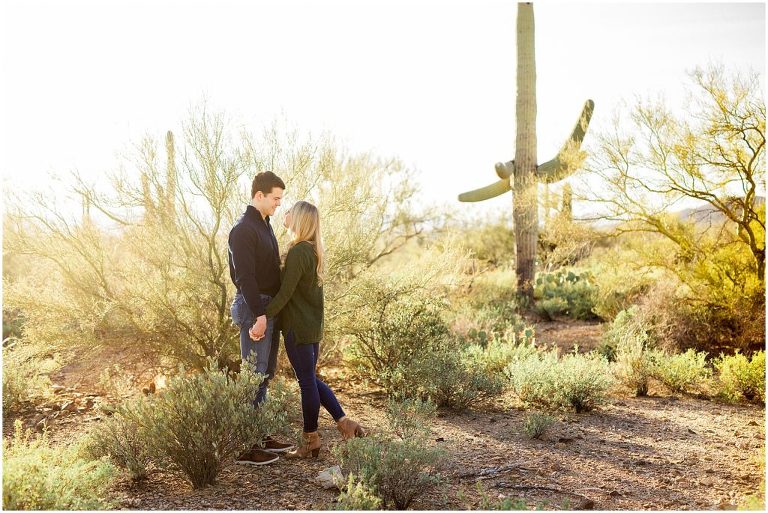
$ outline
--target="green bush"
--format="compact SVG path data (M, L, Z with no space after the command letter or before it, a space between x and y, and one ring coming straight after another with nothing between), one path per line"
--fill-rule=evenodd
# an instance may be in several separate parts
M2 394L3 414L19 410L26 403L37 402L46 398L50 395L51 382L47 374L60 365L55 358L46 358L40 355L34 347L19 345L27 341L21 340L15 343L13 348L3 347L2 370L3 389Z
M568 270L559 270L553 273L539 273L536 279L534 291L534 297L536 301L536 310L541 314L551 319L559 315L565 315L577 319L587 319L594 318L593 308L595 303L596 289L593 283L593 279L590 273L586 272L578 274Z
M527 436L531 439L539 439L553 423L555 419L548 415L537 412L534 412L526 416L524 423L524 430Z
M606 321L612 321L620 312L629 308L634 304L646 293L653 282L659 278L659 272L633 263L641 260L637 252L618 246L597 249L584 265L589 268L596 290L593 311L597 316Z
M137 481L146 479L152 458L148 449L147 436L138 412L142 408L134 401L129 401L117 407L112 416L104 420L88 434L84 443L84 448L87 454L94 458L108 457L113 463L129 472L132 479Z
M555 351L539 353L523 360L511 363L506 370L511 382L513 391L523 403L539 405L554 409L573 409L577 412L589 411L603 401L612 382L607 361L599 355L592 353L584 355L576 353L559 358Z
M23 431L21 422L17 420L15 424L15 432L11 440L3 439L3 510L85 510L106 509L115 506L114 502L107 498L109 490L117 475L117 469L106 460L88 460L81 457L78 446L69 446L64 448L52 447L45 436L34 438L30 430Z
M438 405L458 410L464 409L480 398L498 395L503 391L505 383L502 373L488 375L483 368L470 360L463 359L461 354L457 350L447 349L446 350L415 359L406 369L406 375L410 378L404 381L399 397L419 397L430 400Z
M276 401L274 386L270 398L255 411L252 402L263 376L255 373L250 365L243 365L237 376L218 370L215 360L210 359L204 371L189 375L182 366L179 375L170 380L168 386L159 394L151 396L136 404L135 413L150 454L166 467L185 476L195 489L214 483L221 468L240 452L252 444L261 442L264 437L284 429L287 406Z
M613 373L619 383L630 390L637 396L646 396L648 392L650 381L654 374L656 363L663 355L658 350L648 349L642 336L628 336L619 341L616 351L616 360L613 366Z
M731 400L735 400L741 397L751 401L755 399L765 403L765 351L754 352L750 360L738 351L733 355L726 356L722 354L713 362L718 374L718 380L721 395Z
M706 358L707 354L690 349L684 353L660 356L656 361L653 367L653 376L674 392L693 392L701 389L711 377L711 371L707 366Z
M401 436L375 435L363 438L354 438L334 448L333 453L339 460L345 472L355 475L364 488L373 492L382 500L382 506L387 507L391 505L398 509L406 509L412 500L440 481L437 469L444 458L444 452L432 446L429 438L429 422L434 412L434 407L412 401L398 405L391 402L387 410L390 421L390 432ZM421 421L404 424L392 421L404 417L417 417Z
M633 392L636 396L645 396L648 392L650 381L654 373L655 363L661 354L651 347L655 345L653 331L639 314L636 305L618 313L603 337L602 351L612 351L615 356L615 362L613 366L613 373L619 383Z
M345 334L352 338L346 355L355 370L362 376L382 387L391 394L398 394L404 380L409 379L405 372L413 360L443 351L448 341L449 329L441 314L446 304L404 285L374 279L361 289L359 298L353 306L358 315L342 328Z
M360 481L354 474L350 473L346 483L337 499L336 507L334 509L338 510L357 511L369 511L382 509L382 501L371 487Z
M455 295L451 299L451 304L455 305L455 319L452 324L460 335L475 343L483 343L494 338L506 337L511 333L518 332L524 328L524 321L519 313L519 300L516 290L516 276L514 270L499 269L472 276L470 284L465 288L455 290Z

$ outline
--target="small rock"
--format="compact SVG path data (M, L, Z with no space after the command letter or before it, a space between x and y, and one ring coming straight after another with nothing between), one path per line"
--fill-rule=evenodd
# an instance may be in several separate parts
M326 489L339 488L339 490L344 483L344 478L340 466L336 465L319 472L314 481Z
M566 444L561 442L559 442L555 444L555 447L559 449L563 449L566 448Z
M689 428L687 428L687 432L691 434L697 434L696 432Z
M735 430L733 434L733 436L737 437L741 435L741 432L739 430Z
M439 437L434 440L437 442L443 442L445 441L444 437Z
M496 422L496 419L492 417L489 420L490 423L492 423Z
M614 498L622 496L621 495L621 493L615 490L613 490L607 494L609 495L609 496Z
M721 500L716 506L718 509L723 510L735 510L737 507L733 504L725 500Z
M59 394L63 392L63 391L67 388L61 385L54 384L52 387L54 394Z
M562 437L560 438L558 438L558 442L561 443L565 444L573 441L573 439L572 438Z
M760 425L755 421L753 420L748 423L749 426L756 426Z

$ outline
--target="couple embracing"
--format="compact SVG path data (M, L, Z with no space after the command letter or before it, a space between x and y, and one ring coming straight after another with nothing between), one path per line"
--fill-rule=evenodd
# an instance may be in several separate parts
M278 459L278 453L284 453L288 457L317 457L321 446L318 430L319 409L321 404L334 419L344 439L365 435L360 425L347 417L331 389L315 375L323 329L323 279L324 257L318 208L305 201L298 201L285 213L284 224L292 236L286 252L281 256L270 219L280 205L285 188L284 182L272 172L263 172L256 175L252 183L250 204L230 232L228 243L229 274L237 289L231 309L233 321L240 329L240 348L243 361L255 365L255 370L265 375L253 402L255 409L265 400L269 381L276 371L280 337L282 330L286 353L295 373L300 388L304 428L301 447L293 450L293 446L267 437L263 448L256 446L238 456L237 463L255 465L272 463Z

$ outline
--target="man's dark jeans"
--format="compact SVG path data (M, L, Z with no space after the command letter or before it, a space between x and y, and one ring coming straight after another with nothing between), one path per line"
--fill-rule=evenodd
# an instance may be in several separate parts
M267 326L264 338L259 341L254 341L250 338L249 331L255 322L255 317L241 294L236 294L231 307L231 313L234 324L240 328L240 345L243 362L248 362L255 367L256 372L263 373L265 377L259 388L253 403L255 408L265 400L269 381L276 371L279 346L279 330L275 330L275 318L267 318ZM260 297L266 302L272 300L271 296L264 295Z

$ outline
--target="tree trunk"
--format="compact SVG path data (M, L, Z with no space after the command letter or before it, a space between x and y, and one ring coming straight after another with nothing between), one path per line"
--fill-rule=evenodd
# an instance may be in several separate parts
M516 146L514 163L513 208L516 242L516 271L518 282L518 293L532 300L535 274L536 247L538 234L537 215L538 204L537 189L536 84L533 5L529 3L519 3L517 22L517 49Z

